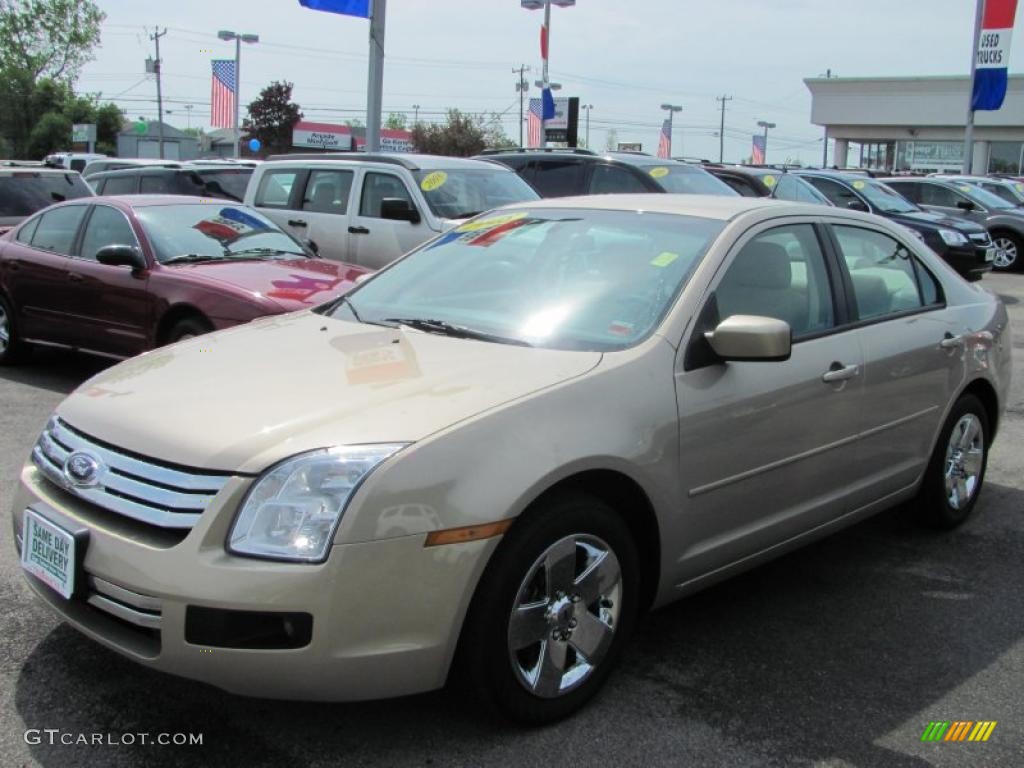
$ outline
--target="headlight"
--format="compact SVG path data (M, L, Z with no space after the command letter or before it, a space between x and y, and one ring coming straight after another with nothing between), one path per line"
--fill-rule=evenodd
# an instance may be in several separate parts
M948 229L940 229L939 233L942 239L947 245L954 246L959 246L964 245L968 242L968 238L959 231Z
M228 549L234 554L307 562L320 562L325 559L338 524L350 498L363 479L379 464L407 444L374 444L362 446L344 446L305 453L284 461L266 471L248 492L229 534Z

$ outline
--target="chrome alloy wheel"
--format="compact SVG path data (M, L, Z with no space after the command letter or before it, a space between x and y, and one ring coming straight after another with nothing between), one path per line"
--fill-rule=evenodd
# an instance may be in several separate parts
M952 430L946 450L945 475L945 486L948 503L953 509L960 510L967 506L977 491L983 465L985 446L983 429L980 419L972 413L965 413Z
M996 249L996 253L994 259L994 266L1001 269L1009 269L1017 262L1018 254L1017 244L1013 240L1003 237L996 237L993 243Z
M623 584L619 562L610 546L598 537L587 534L574 534L560 539L543 552L527 572L514 602L508 626L508 650L517 679L529 691L542 698L556 698L580 686L601 662L609 650L618 623Z
M0 304L0 355L6 352L9 346L11 334L10 319L4 307Z

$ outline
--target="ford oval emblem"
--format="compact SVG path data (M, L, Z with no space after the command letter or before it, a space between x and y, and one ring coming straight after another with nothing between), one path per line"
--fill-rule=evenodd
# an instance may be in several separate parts
M97 485L104 467L100 459L89 453L77 451L71 454L65 462L63 470L65 478L73 486L81 488L93 487Z

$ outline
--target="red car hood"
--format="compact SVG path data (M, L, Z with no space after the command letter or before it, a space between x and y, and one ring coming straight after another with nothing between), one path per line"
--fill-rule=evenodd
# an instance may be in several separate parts
M306 309L321 304L347 291L353 284L357 277L370 271L350 264L322 259L295 259L225 262L208 262L191 265L173 266L175 270L189 270L191 277L214 283L236 287L250 293L263 296L282 306L287 311Z

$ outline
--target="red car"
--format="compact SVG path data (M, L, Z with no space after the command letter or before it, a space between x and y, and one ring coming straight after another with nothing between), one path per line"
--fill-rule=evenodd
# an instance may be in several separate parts
M346 292L366 269L319 258L261 214L242 205L216 200L176 196L135 196L127 197L90 197L55 205L40 212L0 237L0 364L12 361L28 345L36 344L71 348L112 357L127 357L155 347L264 316L313 307Z

